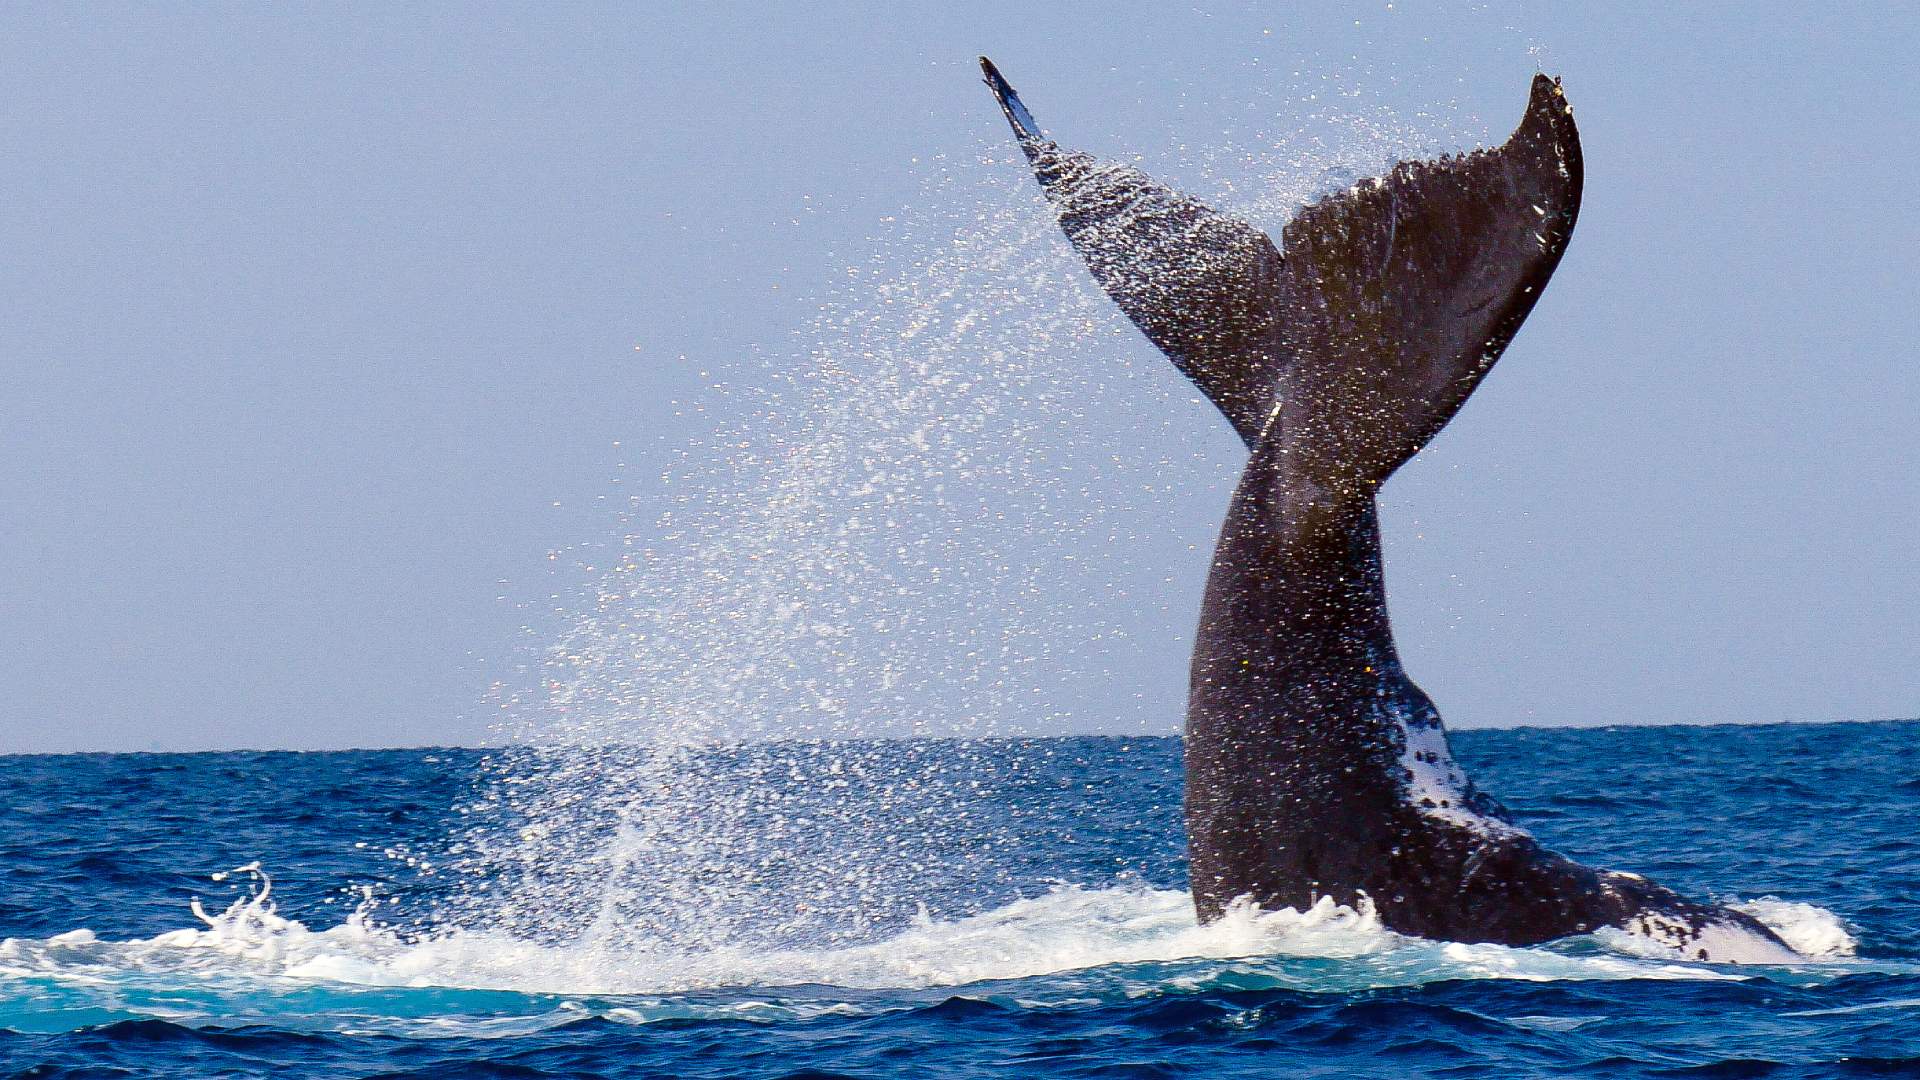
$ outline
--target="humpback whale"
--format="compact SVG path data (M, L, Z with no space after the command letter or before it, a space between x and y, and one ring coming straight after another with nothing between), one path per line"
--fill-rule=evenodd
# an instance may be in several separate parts
M1536 75L1521 124L1502 146L1429 161L1409 161L1301 209L1275 242L1263 232L1127 167L1062 148L1046 136L994 64L981 57L984 76L1070 242L1109 297L1220 411L1248 447L1249 461L1231 499L1210 568L1192 662L1184 747L1190 882L1199 919L1212 922L1236 902L1303 909L1321 897L1372 907L1388 929L1431 939L1523 945L1612 928L1694 961L1772 963L1801 959L1767 927L1736 909L1688 898L1635 874L1590 868L1546 849L1454 763L1437 708L1406 674L1394 646L1385 598L1376 495L1383 483L1445 426L1481 382L1534 306L1569 242L1584 180L1579 137L1559 80Z

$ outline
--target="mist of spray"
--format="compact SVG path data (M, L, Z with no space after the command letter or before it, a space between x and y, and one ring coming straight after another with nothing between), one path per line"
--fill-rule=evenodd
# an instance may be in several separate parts
M1199 585L1134 556L1179 547L1200 567L1212 536L1168 536L1168 522L1209 516L1169 512L1182 499L1221 505L1241 462L1230 434L1194 430L1217 419L1102 297L1060 233L1015 154L942 165L813 321L736 426L718 433L662 479L669 505L631 536L543 667L543 698L516 715L516 749L500 757L454 865L468 876L460 916L532 936L570 938L622 956L708 947L870 939L928 908L953 915L1010 899L1035 881L1015 871L1023 842L1018 747L989 740L1071 728L1109 730L1140 718L1084 714L1076 702L1109 702L1140 650L1184 654ZM1202 175L1254 176L1252 197L1230 190L1215 203L1274 229L1304 200L1377 170L1410 144L1405 128L1389 120L1321 116L1319 134L1291 133L1281 153L1218 149L1198 165ZM1171 708L1149 722L1163 732L1179 722Z

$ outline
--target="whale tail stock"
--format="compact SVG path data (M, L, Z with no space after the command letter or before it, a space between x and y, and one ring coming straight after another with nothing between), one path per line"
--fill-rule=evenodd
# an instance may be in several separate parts
M1072 245L1113 301L1216 405L1252 451L1215 550L1195 645L1186 734L1186 814L1193 895L1201 918L1214 919L1235 899L1303 908L1319 896L1372 901L1388 927L1426 937L1525 944L1614 925L1700 959L1786 961L1794 954L1746 914L1689 900L1636 876L1596 871L1542 849L1453 763L1437 709L1400 668L1387 615L1374 493L1382 482L1446 425L1498 359L1554 272L1578 216L1583 174L1578 134L1558 81L1536 76L1521 124L1501 147L1431 161L1406 163L1301 210L1275 244L1263 232L1131 169L1063 149L1046 137L1008 82L982 57L985 77Z

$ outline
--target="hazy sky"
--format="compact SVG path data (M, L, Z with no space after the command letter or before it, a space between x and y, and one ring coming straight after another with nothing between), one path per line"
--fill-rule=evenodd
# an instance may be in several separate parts
M1905 718L1920 714L1920 223L1915 6L1430 4L1395 4L959 5L604 6L10 5L0 17L0 234L7 298L0 315L0 751L468 743L487 736L488 690L566 622L547 598L581 579L555 551L619 536L606 498L618 461L649 478L727 415L710 382L750 385L806 360L790 343L841 274L942 169L972 176L1008 147L972 57L992 54L1062 139L1180 177L1233 115L1300 108L1333 71L1434 138L1505 135L1536 66L1564 76L1587 147L1586 208L1560 273L1506 358L1447 434L1389 486L1388 555L1396 623L1410 669L1454 725ZM1235 452L1223 425L1192 407L1197 492L1168 504L1169 553L1115 560L1125 574L1160 583L1120 654L1062 678L1097 687L1061 728L1174 731L1179 723L1190 624ZM1143 340L1113 336L1114 352L1151 359Z

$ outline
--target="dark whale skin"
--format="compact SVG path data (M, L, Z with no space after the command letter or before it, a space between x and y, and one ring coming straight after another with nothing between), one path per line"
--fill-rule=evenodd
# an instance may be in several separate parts
M1004 78L982 57L983 70L1065 231L1097 281L1140 329L1213 401L1248 446L1251 457L1231 501L1211 565L1193 657L1185 742L1186 820L1192 893L1202 922L1216 920L1235 902L1303 910L1321 898L1372 907L1387 928L1432 939L1526 945L1612 926L1652 940L1694 960L1789 962L1797 955L1748 914L1691 900L1636 875L1595 870L1544 849L1453 764L1437 709L1403 671L1393 643L1384 590L1376 496L1380 486L1453 418L1520 328L1558 264L1578 216L1584 173L1578 133L1558 80L1536 76L1522 122L1502 147L1426 162L1409 162L1301 210L1275 245L1265 234L1123 166L1104 164L1046 140Z

